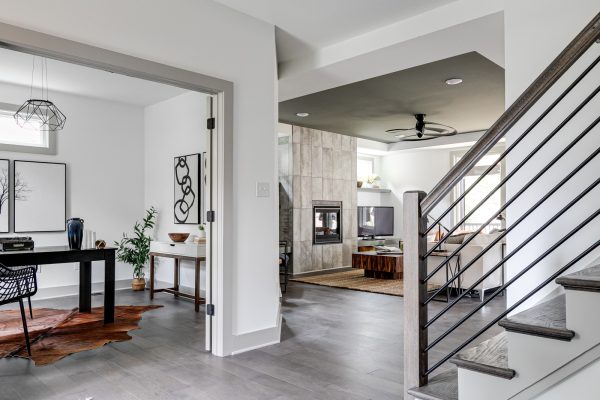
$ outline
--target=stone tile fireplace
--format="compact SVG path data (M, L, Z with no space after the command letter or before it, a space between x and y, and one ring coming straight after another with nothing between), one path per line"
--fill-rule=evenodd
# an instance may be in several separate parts
M280 212L285 218L280 219L280 239L292 237L292 260L291 269L293 274L310 273L325 270L330 270L350 266L352 253L357 246L357 210L356 157L357 143L356 138L329 132L294 126L291 130L291 138L283 143L280 137L280 165L280 185L280 189L285 188L283 195L288 200L280 203ZM315 206L332 206L339 207L339 215L326 217L326 224L336 222L335 230L339 231L332 235L328 229L332 230L333 226L320 226L315 217ZM317 229L325 235L314 235ZM320 243L322 238L326 243Z

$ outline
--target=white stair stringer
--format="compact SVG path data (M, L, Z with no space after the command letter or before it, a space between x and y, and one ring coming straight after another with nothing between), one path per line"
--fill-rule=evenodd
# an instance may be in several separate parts
M548 386L556 383L549 376L556 373L572 361L600 344L600 320L597 303L600 299L600 293L574 290L566 290L566 310L567 328L575 332L575 336L570 342L513 332L506 332L508 341L508 366L516 371L515 377L509 380L462 368L458 368L458 400L503 400L510 399L537 383L538 387L537 394L548 388L538 383L546 381Z

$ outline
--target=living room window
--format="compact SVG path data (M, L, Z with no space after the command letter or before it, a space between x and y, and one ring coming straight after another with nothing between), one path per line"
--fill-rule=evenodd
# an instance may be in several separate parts
M42 154L56 154L56 147L55 145L56 135L38 128L23 128L18 125L14 118L14 113L18 110L19 106L11 104L0 103L0 151L11 151Z
M375 161L373 157L369 157L360 155L357 158L357 177L360 181L362 179L366 180L370 176L374 175L374 161Z
M504 175L504 162L502 161L496 166L475 186L455 208L454 213L454 223L457 224L479 204L500 182ZM486 201L462 224L461 229L468 231L474 231L487 222L490 218L495 217L488 225L483 228L482 232L487 233L504 228L503 220L503 216L495 215L503 203L504 193L504 186L501 189L494 192L490 198ZM498 148L493 150L481 159L469 173L465 176L457 187L454 192L454 199L458 198L467 188L471 187L490 166L494 163L503 149ZM465 155L466 151L453 153L453 166Z

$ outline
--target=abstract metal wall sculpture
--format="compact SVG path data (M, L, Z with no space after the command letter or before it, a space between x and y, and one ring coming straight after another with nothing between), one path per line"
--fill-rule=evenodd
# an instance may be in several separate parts
M175 157L174 162L174 215L175 223L180 224L197 224L201 223L201 187L200 182L202 159L201 153Z

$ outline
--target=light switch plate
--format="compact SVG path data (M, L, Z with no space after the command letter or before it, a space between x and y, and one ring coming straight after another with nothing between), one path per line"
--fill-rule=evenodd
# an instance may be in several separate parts
M256 185L256 197L269 197L270 195L270 184L267 182L257 182Z

